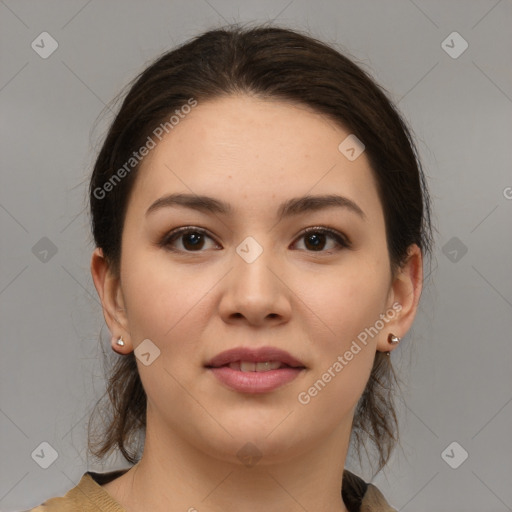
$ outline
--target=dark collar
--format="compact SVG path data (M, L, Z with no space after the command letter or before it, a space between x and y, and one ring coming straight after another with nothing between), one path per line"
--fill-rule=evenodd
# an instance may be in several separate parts
M347 470L344 470L343 474L341 494L343 501L350 512L360 512L361 507L361 503L368 487L368 484L361 478Z

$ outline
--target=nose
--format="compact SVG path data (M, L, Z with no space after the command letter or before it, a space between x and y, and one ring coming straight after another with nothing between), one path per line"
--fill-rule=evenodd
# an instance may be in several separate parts
M270 250L265 250L252 262L247 261L234 251L233 258L233 268L223 281L222 297L219 306L219 312L225 323L238 324L244 323L256 327L260 327L266 324L278 325L289 320L291 313L291 300L292 292L283 278L282 269Z

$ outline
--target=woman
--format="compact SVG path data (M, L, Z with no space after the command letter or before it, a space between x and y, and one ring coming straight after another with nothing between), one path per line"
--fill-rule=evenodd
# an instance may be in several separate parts
M406 125L381 89L354 62L323 43L298 32L267 25L250 29L235 27L207 32L159 58L134 81L103 143L90 182L92 229L96 245L91 262L92 275L112 338L112 349L121 355L109 381L111 422L90 443L91 452L100 458L117 448L134 467L116 472L84 474L79 484L62 498L53 498L33 510L174 511L394 511L376 487L343 468L351 440L359 450L368 437L377 449L377 471L386 464L398 436L392 393L393 371L389 355L412 325L421 293L423 260L432 247L428 192L415 147Z

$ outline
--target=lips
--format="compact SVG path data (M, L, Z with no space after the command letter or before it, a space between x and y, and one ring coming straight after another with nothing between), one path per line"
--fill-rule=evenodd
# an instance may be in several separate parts
M307 367L300 361L287 352L276 347L247 348L243 347L239 347L222 352L217 355L204 365L208 368L219 368L228 365L231 369L245 372L264 371L269 371L276 370L280 368L292 368L303 369Z
M218 354L204 365L213 376L223 385L232 391L245 394L260 394L273 392L299 378L307 371L304 364L287 352L275 347L249 348L239 347Z

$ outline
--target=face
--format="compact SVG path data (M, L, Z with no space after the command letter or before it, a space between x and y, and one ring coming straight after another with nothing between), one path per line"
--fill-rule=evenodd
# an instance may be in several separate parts
M364 152L352 162L337 148L350 133L320 114L290 103L235 96L198 104L146 157L137 175L124 222L120 276L116 293L123 336L135 349L146 339L161 353L149 366L136 361L148 399L148 423L219 459L236 461L236 454L248 441L256 445L268 463L312 449L328 438L349 430L355 407L369 377L376 351L386 345L389 332L402 336L398 324L399 296L390 272L383 211L372 172ZM305 367L300 370L286 370L293 378L271 389L260 383L264 387L238 390L217 377L218 372L204 366L217 354L238 347L249 348L273 347L286 351ZM159 200L173 194L209 197L225 207L200 208ZM296 202L300 197L340 196L337 201Z

